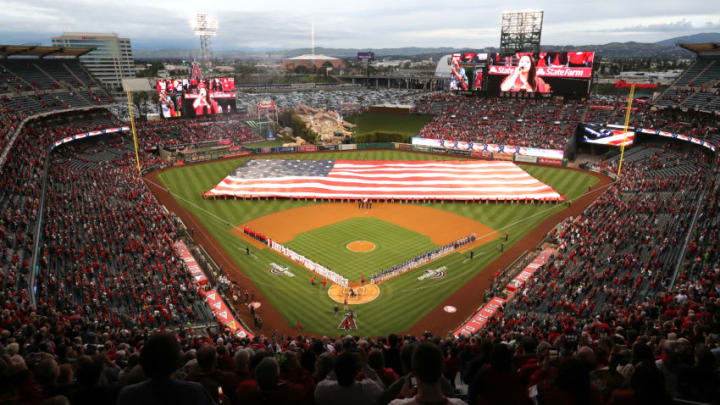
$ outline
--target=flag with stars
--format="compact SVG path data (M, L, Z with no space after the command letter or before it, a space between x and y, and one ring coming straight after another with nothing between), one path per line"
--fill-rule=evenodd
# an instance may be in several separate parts
M249 161L235 170L204 195L208 197L225 196L243 198L273 197L286 198L370 199L447 200L546 200L555 201L564 200L563 196L513 163L506 161L361 161L333 160L258 160Z

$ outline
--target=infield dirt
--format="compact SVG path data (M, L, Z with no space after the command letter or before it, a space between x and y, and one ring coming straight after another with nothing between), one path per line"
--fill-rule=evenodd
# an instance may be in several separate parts
M454 213L427 207L394 203L375 203L372 209L359 209L355 203L328 203L295 208L270 214L250 221L243 225L268 236L279 243L291 242L298 234L357 217L370 217L382 220L430 237L433 244L444 245L473 234L477 237L476 242L465 246L461 252L496 239L500 235L489 227L481 223ZM242 225L233 229L233 233L250 241L255 240L245 236L242 231Z
M612 181L608 176L573 168L567 169L591 174L600 180L588 192L572 202L569 207L553 215L545 220L489 265L486 270L479 273L442 302L438 302L436 307L409 329L403 332L418 334L429 331L442 336L457 327L483 303L482 292L492 284L494 272L508 265L526 250L532 251L537 243L558 223L569 216L579 215L600 195L605 191ZM246 279L243 270L228 255L199 220L189 211L180 205L178 201L162 186L158 177L161 172L173 169L169 168L152 172L145 176L146 183L158 200L181 218L194 231L194 240L205 247L213 258L235 279ZM247 288L255 295L256 299L263 302L263 319L266 325L260 333L269 335L269 331L276 330L281 333L292 335L298 333L293 325L289 325L272 305L268 304L262 293L253 284L246 284ZM443 306L455 306L458 312L450 313L443 311ZM249 310L243 309L239 314L245 319L251 319Z

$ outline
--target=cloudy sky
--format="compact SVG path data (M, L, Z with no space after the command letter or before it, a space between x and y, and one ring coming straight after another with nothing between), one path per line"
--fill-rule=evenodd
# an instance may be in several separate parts
M560 0L550 1L507 1L459 0L448 2L421 0L285 0L263 1L213 0L130 0L116 1L94 0L0 0L0 43L50 43L50 37L65 32L114 32L130 38L135 49L173 48L188 49L199 47L190 29L190 18L197 12L207 12L218 16L219 32L213 43L216 50L251 48L293 48L310 46L310 24L315 25L317 47L384 48L411 46L426 47L444 46L477 48L498 45L500 18L503 11L542 9L545 13L542 43L558 45L596 44L617 41L653 42L677 36L705 32L720 32L720 0L617 0L583 1Z

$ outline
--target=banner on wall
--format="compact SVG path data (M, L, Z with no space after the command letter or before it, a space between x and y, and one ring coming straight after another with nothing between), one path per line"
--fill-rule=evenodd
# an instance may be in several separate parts
M130 126L124 126L122 127L116 127L82 133L71 136L65 137L57 141L53 144L52 149L53 149L63 144L77 140L83 139L96 136L115 133L122 132L130 132Z
M452 334L457 337L475 333L482 329L488 321L500 311L506 302L510 300L516 293L524 287L529 279L534 275L538 268L547 263L555 252L553 249L545 249L512 280L508 284L506 287L508 294L507 298L495 297L479 309L475 314L456 330Z
M231 332L242 338L247 337L251 338L255 337L241 325L227 307L221 297L216 290L212 289L205 292L205 300L218 321L225 326L229 328ZM178 241L173 244L173 248L184 263L185 267L192 276L196 285L200 288L208 284L208 280L198 264L183 241Z
M477 156L474 152L483 152L513 154L517 154L525 156L531 156L562 160L564 156L564 150L545 149L525 147L520 147L511 145L488 144L460 141L443 140L417 137L412 137L413 150L424 150L419 147L434 148L441 148L447 150L468 150L473 151L473 156Z

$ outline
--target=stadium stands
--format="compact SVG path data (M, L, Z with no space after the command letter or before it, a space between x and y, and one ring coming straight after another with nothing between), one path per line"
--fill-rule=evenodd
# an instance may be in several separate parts
M716 48L707 46L713 44L684 44L680 46L697 53L697 57L694 63L676 79L676 80L659 98L655 100L655 104L662 107L672 107L685 109L690 108L710 112L720 111L720 94L718 86L720 82L720 58L712 52Z
M576 122L581 120L584 106L577 102L564 103L559 101L549 100L470 98L452 95L442 95L419 101L417 111L432 111L439 112L431 122L421 130L419 135L426 138L458 140L553 149L564 149L567 140L573 133Z
M138 135L143 147L156 145L169 146L196 143L224 139L230 139L237 145L263 139L256 133L251 131L249 127L242 122L236 119L219 116L190 121L185 120L165 121L154 121L138 123Z
M40 404L48 398L65 397L73 404L126 403L137 393L125 387L152 375L154 383L190 387L200 403L286 403L387 403L398 397L413 397L409 372L414 372L420 395L433 400L459 396L471 404L576 403L580 404L671 403L673 397L714 404L720 396L718 369L720 353L719 295L720 177L717 161L695 150L677 150L661 144L632 147L625 153L624 175L581 215L564 221L549 236L558 251L496 318L474 336L307 337L272 332L244 339L217 325L203 299L204 289L194 286L171 247L181 229L137 177L127 136L109 136L65 145L48 154L52 141L89 130L120 125L108 112L64 112L26 123L0 168L0 402L10 404ZM422 132L426 136L562 149L576 121L617 122L622 99L592 99L587 103L544 100L470 99L433 94L418 103L417 110L439 114ZM7 91L0 99L0 150L27 115L96 104L93 80L78 65L11 62L7 68L0 62L0 80ZM228 137L239 144L256 138L241 122L205 120L140 123L141 160L145 169L160 164L157 155L143 152L146 146L183 144ZM718 141L714 122L707 114L657 111L638 104L632 123ZM34 291L31 265L35 232L40 219L42 248ZM238 299L243 294L221 273L212 281ZM594 169L616 171L617 156L594 164ZM34 306L29 294L35 292L38 299ZM201 382L183 385L175 380Z

